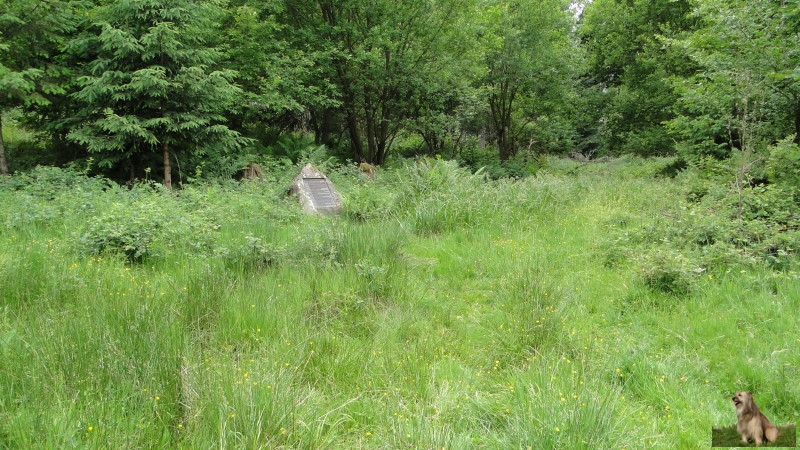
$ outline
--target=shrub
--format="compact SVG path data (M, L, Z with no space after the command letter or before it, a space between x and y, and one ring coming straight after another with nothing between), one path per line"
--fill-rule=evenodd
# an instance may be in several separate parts
M681 253L669 248L664 249L658 248L640 255L636 258L639 268L639 274L644 283L649 289L671 295L686 295L691 291L692 279L704 270L691 262L692 261Z
M38 199L52 200L62 195L72 195L71 190L78 189L82 191L101 192L106 189L116 187L115 183L104 178L86 176L85 171L74 168L63 168L48 166L37 166L30 171L17 173L0 184L0 189L9 189L22 191Z
M680 172L688 168L688 164L686 160L682 158L678 157L669 162L665 165L656 171L656 176L671 178L675 178Z
M80 251L91 254L121 254L128 262L139 262L148 257L162 256L167 251L178 247L185 248L195 252L209 250L213 242L213 231L219 227L206 219L187 211L176 210L174 203L170 197L152 195L146 198L128 202L121 199L107 206L103 213L90 219L84 229L78 233L78 243Z
M446 161L438 159L427 158L406 166L401 172L401 179L397 186L400 191L397 197L397 212L402 216L409 215L409 221L417 232L434 234L466 226L471 226L496 215L496 199L486 187L484 176L473 174L458 165L455 161Z
M509 160L501 161L495 149L488 148L484 149L476 147L468 150L464 150L457 159L460 166L468 168L473 172L483 171L490 178L495 180L503 178L524 178L533 174L537 171L537 162L524 156L518 156Z
M250 270L261 270L279 263L287 258L287 252L285 247L280 246L267 242L260 238L252 236L245 236L246 244L236 247L233 251L221 250L229 267L235 267Z
M795 190L800 186L800 147L793 142L794 135L770 147L770 153L766 165L766 172L771 182L777 183Z

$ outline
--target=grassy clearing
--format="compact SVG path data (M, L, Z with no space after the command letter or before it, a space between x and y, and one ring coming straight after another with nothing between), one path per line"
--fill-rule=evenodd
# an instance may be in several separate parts
M488 182L448 163L433 161L380 172L372 181L345 167L331 174L346 198L346 214L340 217L307 217L282 195L294 168L273 173L273 182L191 186L172 196L148 185L127 190L50 169L13 177L0 190L0 358L0 447L9 448L468 448L707 448L711 428L736 422L730 398L735 390L753 390L762 410L776 423L790 423L800 411L798 376L800 289L795 259L779 270L750 264L708 266L701 256L666 242L650 248L619 237L672 224L685 208L686 181L653 178L659 161L620 160L570 169L575 175L558 175L563 161L551 161L551 173L517 181Z

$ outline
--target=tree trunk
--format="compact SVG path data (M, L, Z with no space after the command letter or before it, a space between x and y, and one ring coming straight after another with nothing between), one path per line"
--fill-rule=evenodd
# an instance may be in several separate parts
M135 155L132 155L129 159L129 183L132 187L135 183Z
M374 114L369 111L366 111L365 125L367 137L367 161L372 164L380 164L377 160L377 145L375 131L375 125Z
M360 161L365 160L364 150L357 112L356 110L355 95L352 91L349 81L343 69L339 68L337 72L342 83L342 88L344 95L343 105L346 113L346 124L351 143L351 147L355 155L356 161Z
M163 183L165 187L169 190L171 190L171 175L170 156L169 145L166 141L162 145L163 160L164 168L164 179Z
M5 176L9 175L9 172L6 159L4 141L2 131L2 115L0 112L0 175Z
M170 151L166 136L162 136L162 149L164 172L164 177L163 184L170 192L172 183L171 176ZM167 114L167 109L166 100L162 99L160 105L161 117L165 118ZM163 52L161 56L162 62L164 57Z
M331 148L332 146L332 138L336 125L334 116L332 111L327 108L322 108L324 109L311 111L311 118L314 128L316 145L325 145Z
M796 144L800 144L800 103L796 103L795 106L795 132L794 143ZM2 144L1 140L0 142L0 146Z
M346 119L348 132L350 139L352 148L356 158L359 161L365 159L363 150L363 146L360 132L358 124L358 120L355 112L348 110Z

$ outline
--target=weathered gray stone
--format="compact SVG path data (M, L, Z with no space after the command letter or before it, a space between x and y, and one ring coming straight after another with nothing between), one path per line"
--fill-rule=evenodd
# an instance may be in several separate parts
M342 208L342 201L340 195L331 182L324 174L311 164L309 162L294 179L290 191L290 195L296 195L305 212L323 214L336 214L341 212Z

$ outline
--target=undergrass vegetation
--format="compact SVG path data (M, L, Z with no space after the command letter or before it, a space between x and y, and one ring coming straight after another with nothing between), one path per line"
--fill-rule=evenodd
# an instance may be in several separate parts
M711 443L711 429L736 422L731 396L738 390L753 391L761 410L776 424L792 423L800 413L800 275L797 258L797 205L755 188L744 196L768 203L779 214L749 215L739 202L689 168L671 178L656 176L671 160L624 158L594 164L542 158L535 177L494 180L447 161L424 159L379 169L372 179L351 167L330 166L329 174L344 198L344 214L331 217L308 216L284 193L298 167L274 164L262 182L193 183L172 194L148 182L128 189L74 170L41 168L0 181L0 448L477 448L706 448Z

